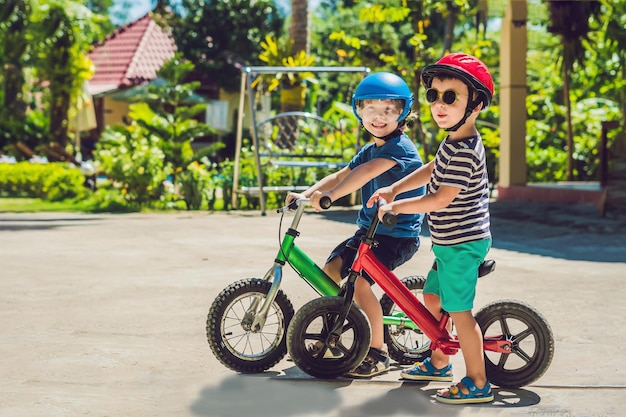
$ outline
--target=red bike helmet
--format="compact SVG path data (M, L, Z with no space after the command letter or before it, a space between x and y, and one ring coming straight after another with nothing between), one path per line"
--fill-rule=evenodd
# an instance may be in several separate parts
M474 89L479 95L480 100L483 104L483 109L488 107L493 97L494 89L493 81L490 73L486 65L476 57L463 53L452 53L443 57L435 64L426 66L422 71L421 78L423 84L426 88L430 88L432 84L432 79L441 73L447 73L462 80L470 89Z

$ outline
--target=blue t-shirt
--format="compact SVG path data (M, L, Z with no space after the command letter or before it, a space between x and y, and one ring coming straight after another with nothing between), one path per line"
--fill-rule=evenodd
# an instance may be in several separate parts
M376 205L370 208L366 207L366 203L375 191L383 187L390 185L421 167L423 163L414 144L407 135L403 134L387 141L383 146L377 147L375 143L370 143L363 147L352 159L348 166L352 170L358 166L377 158L383 158L392 160L397 163L392 168L365 184L361 189L361 196L363 205L358 214L357 225L361 228L368 228L376 212ZM392 228L386 226L381 223L375 233L399 238L408 237L417 237L420 232L424 214L399 214L397 225ZM397 196L396 200L418 196L425 194L425 186L417 189L408 191Z

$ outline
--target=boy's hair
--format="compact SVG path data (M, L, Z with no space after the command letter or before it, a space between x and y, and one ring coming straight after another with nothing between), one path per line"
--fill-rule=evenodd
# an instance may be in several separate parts
M396 109L400 114L403 112L405 104L405 100L403 99L389 99L393 104ZM371 102L380 101L386 100L384 99L363 99L361 100L355 100L355 104L358 109L362 109L365 105Z

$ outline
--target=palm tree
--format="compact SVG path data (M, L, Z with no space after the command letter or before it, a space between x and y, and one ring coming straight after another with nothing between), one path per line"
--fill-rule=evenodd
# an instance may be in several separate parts
M601 5L599 1L549 1L548 7L551 21L547 31L560 35L563 47L561 59L561 67L564 83L563 88L564 100L566 108L567 138L567 181L574 180L574 168L573 157L574 145L571 114L570 87L571 75L575 63L583 64L585 55L583 40L586 40L591 29L589 23L590 18L599 19L601 12Z
M0 28L4 29L3 34L0 38L0 52L2 56L0 63L3 67L4 73L4 108L6 112L6 117L11 118L23 119L26 106L22 96L22 90L24 83L24 74L22 68L24 56L28 47L27 33L28 25L28 16L30 12L30 6L28 2L21 0L10 0L0 6Z
M291 0L291 11L292 17L290 26L289 35L293 42L291 53L294 55L303 50L308 55L310 51L310 36L309 17L308 0Z

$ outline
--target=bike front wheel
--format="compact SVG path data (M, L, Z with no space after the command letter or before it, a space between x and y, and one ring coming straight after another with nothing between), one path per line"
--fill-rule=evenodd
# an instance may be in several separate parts
M511 342L511 351L507 353L485 351L485 361L487 377L494 384L504 388L517 388L528 385L540 378L548 370L554 354L554 340L551 328L542 314L532 307L522 302L511 300L501 300L487 305L480 310L475 317L483 336L498 337Z
M338 339L330 345L328 344L330 333L337 322L340 311L344 301L343 297L321 297L313 300L304 305L294 316L287 333L287 346L290 357L299 368L311 376L328 379L339 377L356 368L365 358L368 352L371 339L371 331L368 319L360 308L353 304L343 325Z
M253 329L250 325L264 301L271 286L270 282L257 278L249 278L232 283L217 296L211 306L208 315L206 325L206 332L209 345L213 353L222 364L235 371L245 373L257 373L262 372L270 368L280 361L287 353L286 342L286 330L294 314L294 310L292 304L282 290L278 290L275 298L269 309L266 321L261 329Z
M384 324L384 339L387 346L390 357L399 364L404 365L411 364L422 361L431 355L430 345L430 341L426 335L418 328L415 329L403 324ZM383 317L389 317L400 318L410 320L386 293L381 297L380 302L383 312ZM422 276L408 276L401 280L406 287L417 296L421 296L426 279Z

